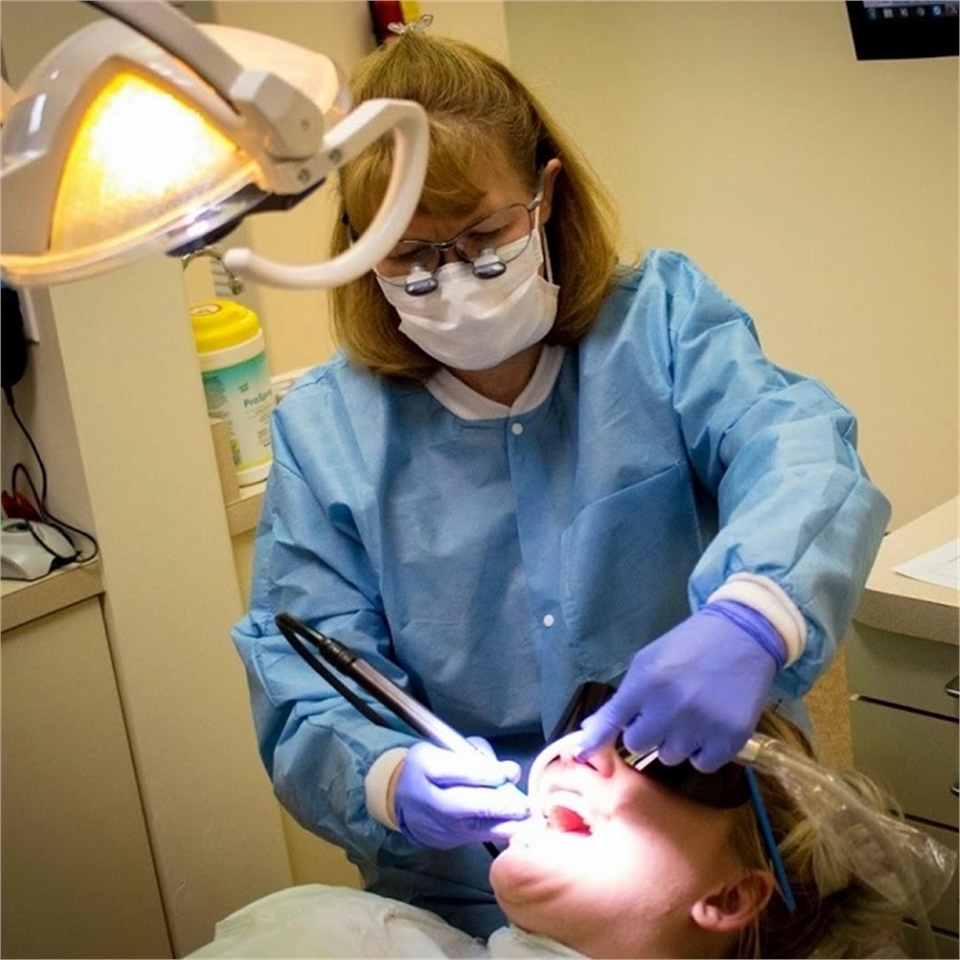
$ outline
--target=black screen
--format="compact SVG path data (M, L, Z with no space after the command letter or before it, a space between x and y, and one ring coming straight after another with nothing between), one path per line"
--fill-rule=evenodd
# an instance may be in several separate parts
M960 1L935 3L919 0L860 0L846 4L858 60L897 59L954 56L958 56L958 34L960 30Z

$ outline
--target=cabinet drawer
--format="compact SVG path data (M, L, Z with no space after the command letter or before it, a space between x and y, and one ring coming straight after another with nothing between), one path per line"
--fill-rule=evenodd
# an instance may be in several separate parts
M953 827L958 827L958 803L955 793L958 776L958 726L956 722L856 699L850 705L854 764L889 790L900 803L907 814Z
M956 719L960 714L957 695L946 692L950 686L955 691L958 671L958 646L950 644L887 632L854 621L846 637L846 663L848 687L854 694Z

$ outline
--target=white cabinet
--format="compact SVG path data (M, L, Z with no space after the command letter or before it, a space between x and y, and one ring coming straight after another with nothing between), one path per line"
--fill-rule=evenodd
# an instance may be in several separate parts
M851 698L851 718L854 764L884 785L900 801L906 815L954 850L958 844L958 638L960 602L957 591L894 574L893 567L944 544L957 536L958 500L954 500L886 537L846 641L847 675ZM958 887L956 874L949 889L930 917L943 956L958 956Z
M4 957L168 957L172 955L156 873L115 680L98 595L2 633L2 870L3 923L0 932L0 951Z

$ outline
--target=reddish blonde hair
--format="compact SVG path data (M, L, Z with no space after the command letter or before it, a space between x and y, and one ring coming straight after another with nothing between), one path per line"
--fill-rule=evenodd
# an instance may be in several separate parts
M362 61L351 83L355 103L376 97L419 101L429 114L430 158L419 210L429 215L458 218L470 215L483 194L471 178L484 164L488 169L498 155L535 191L540 170L554 156L563 163L554 188L551 217L545 228L554 279L560 286L557 320L546 342L570 346L589 330L613 281L617 266L617 226L612 200L574 146L521 81L500 62L467 43L410 31L382 46ZM381 374L417 382L427 380L440 366L398 331L399 317L383 296L372 273L331 292L334 337L353 361ZM339 171L340 216L334 230L333 251L339 254L369 224L383 196L392 164L392 144L383 139Z

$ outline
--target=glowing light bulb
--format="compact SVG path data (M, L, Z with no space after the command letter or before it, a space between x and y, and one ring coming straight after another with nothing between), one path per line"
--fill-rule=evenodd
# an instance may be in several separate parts
M51 230L51 251L65 252L97 244L129 233L147 234L158 221L177 216L187 203L209 199L211 194L228 197L240 184L253 180L257 166L199 112L135 74L126 71L111 79L88 107L77 130L61 178Z

